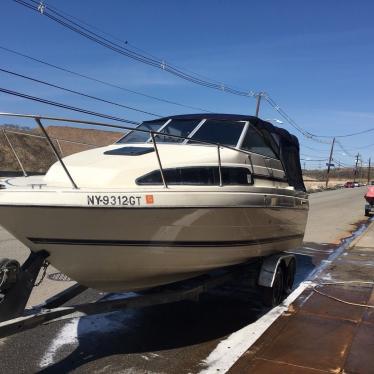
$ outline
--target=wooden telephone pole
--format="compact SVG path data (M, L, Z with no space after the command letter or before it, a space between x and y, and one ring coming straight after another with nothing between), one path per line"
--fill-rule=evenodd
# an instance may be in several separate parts
M370 184L371 174L370 176L371 172L371 158L369 158L368 165L368 173L367 177L368 181L368 184Z
M330 153L328 164L327 166L328 166L326 178L326 189L328 186L329 178L330 168L332 164L331 165L332 160L333 152L335 142L335 138L334 136L332 143Z
M359 158L360 154L358 153L356 156L356 160L354 174L354 178L353 182L355 183L356 182L356 178L358 171L358 166Z

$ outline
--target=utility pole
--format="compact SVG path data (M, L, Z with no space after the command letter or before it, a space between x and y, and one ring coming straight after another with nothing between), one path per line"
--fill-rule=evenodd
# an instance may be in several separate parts
M368 181L368 184L370 184L370 180L371 168L371 158L369 158L368 165L368 173L367 177Z
M255 116L258 117L260 108L260 104L263 93L261 92L260 91L257 95L256 111Z
M353 182L355 183L356 182L356 178L358 166L359 158L360 154L358 153L356 156L356 160L354 174L354 178Z
M327 172L326 177L326 188L328 187L329 177L330 170L331 164L333 153L334 146L335 142L335 138L334 136L332 143L330 153L328 164Z

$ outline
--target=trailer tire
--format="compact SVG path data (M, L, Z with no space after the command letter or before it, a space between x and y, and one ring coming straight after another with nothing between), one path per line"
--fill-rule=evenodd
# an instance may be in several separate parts
M365 216L369 217L370 216L370 212L367 210L365 210Z
M284 292L285 295L287 295L291 293L295 277L296 269L296 262L295 258L292 258L288 264L288 265L286 268L284 279L285 279Z
M282 302L284 295L285 284L284 267L282 266L278 266L274 279L272 287L261 287L262 302L265 306L270 307L274 307L278 305Z

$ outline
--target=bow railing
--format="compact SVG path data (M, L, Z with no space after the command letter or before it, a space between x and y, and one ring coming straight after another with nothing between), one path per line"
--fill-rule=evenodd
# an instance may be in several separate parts
M79 188L69 171L63 159L63 154L60 142L65 142L95 147L100 146L83 142L68 140L50 136L42 122L45 120L55 122L64 122L90 126L96 126L131 131L145 133L149 135L154 149L163 185L166 189L168 186L157 143L157 136L166 136L172 138L184 140L191 140L191 138L183 136L167 134L162 132L146 130L143 129L95 121L80 120L76 119L26 114L18 114L14 113L0 112L0 116L33 119L41 131L42 135L31 134L7 129L2 129L5 138L25 177L29 176L28 175L17 153L15 148L6 133L10 133L17 134L21 136L28 136L40 138L45 138L56 158L60 164L74 189ZM253 174L253 165L250 152L237 148L221 144L193 139L193 142L204 145L213 146L217 148L217 162L219 177L219 186L223 186L221 153L221 149L227 149L244 154L249 157L250 164ZM57 147L55 145L52 141L56 141Z

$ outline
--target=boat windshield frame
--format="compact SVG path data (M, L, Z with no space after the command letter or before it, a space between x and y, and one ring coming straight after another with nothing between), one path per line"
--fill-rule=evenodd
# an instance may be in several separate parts
M251 124L250 121L240 120L235 120L230 122L234 122L245 123L237 142L234 146L228 146L241 151L244 153L253 154L273 160L280 161L279 157L277 155L274 151L273 147L268 144L266 140L256 127ZM268 155L263 154L252 150L243 149L242 146L250 126L251 126L258 135L263 139L266 144L273 152L275 157ZM214 146L209 144L202 144L198 142L194 143L190 143L190 141L195 134L204 124L206 122L210 120L209 118L202 118L196 125L194 129L186 136L184 140L180 142L166 141L160 141L159 137L163 135L156 134L159 144L186 145L195 145L197 144L201 146ZM144 121L138 126L133 130L129 132L119 139L115 144L148 144L152 143L152 139L150 136L145 142L123 142L129 135L135 132L145 123L151 123L154 121ZM175 121L183 121L178 119L169 118L163 123L155 133L162 133L162 131L170 122ZM223 118L222 122L228 122L229 120ZM173 135L165 135L168 136L173 137ZM209 143L212 141L206 141Z
M166 141L161 141L158 138L158 142L162 144L173 144L184 145L188 144L193 145L193 143L188 143L192 138L209 119L203 118L197 122L195 126L190 133L186 136L180 136L186 139L180 142ZM138 144L153 143L150 136L146 141L142 142L125 142L126 138L127 137L135 132L140 129L143 124L148 123L145 121L138 126L133 130L129 132L119 139L117 140L115 144ZM239 149L245 137L247 130L249 126L249 121L239 120L235 120L230 122L243 123L244 124L237 141L235 145L229 145L234 148ZM159 133L157 137L163 136L159 134L173 121L184 121L177 119L170 118L161 125L155 133ZM164 134L167 136L173 137L173 135ZM221 120L224 122L229 122L228 120ZM211 142L210 140L205 142ZM210 146L207 143L206 146ZM224 145L224 143L221 144Z

